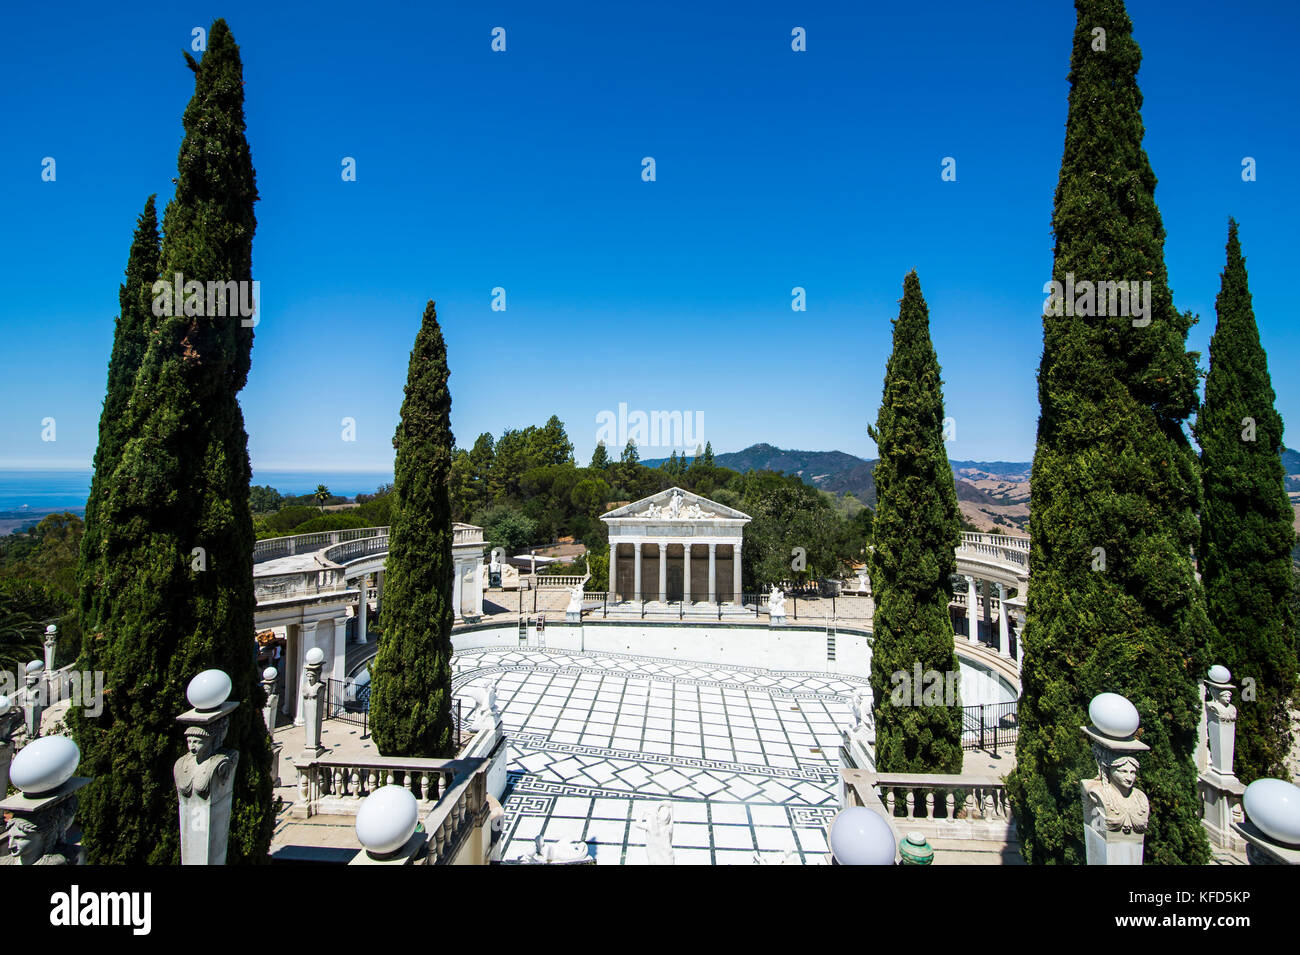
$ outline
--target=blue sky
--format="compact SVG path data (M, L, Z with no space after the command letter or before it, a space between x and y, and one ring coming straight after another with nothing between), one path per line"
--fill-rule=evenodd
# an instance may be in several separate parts
M192 76L181 60L194 28L224 15L243 51L248 131L261 194L253 264L264 301L249 384L242 395L255 468L387 469L410 349L426 300L434 298L448 343L457 442L560 415L584 464L596 440L598 414L619 408L694 412L717 452L756 443L873 455L865 425L875 419L903 275L919 270L957 436L951 458L1029 460L1035 439L1043 284L1051 273L1051 206L1063 140L1073 5L1062 0L970 4L743 4L724 12L696 4L548 5L190 4L16 6L0 35L0 104L4 118L0 322L7 360L0 381L0 467L86 467L93 453L118 290L135 219L149 192L169 199ZM1288 287L1300 201L1288 164L1300 150L1295 115L1297 6L1285 2L1253 4L1247 17L1220 0L1129 1L1143 60L1144 115L1176 304L1202 315L1189 344L1206 351L1230 214L1239 219L1254 300L1283 418L1300 423L1300 336ZM792 287L807 289L807 312L790 310ZM1258 181L1241 181L1242 157L1257 159ZM356 157L357 182L341 181L342 157ZM807 28L807 52L790 50L793 27ZM957 182L940 180L944 156L957 159ZM41 181L43 157L56 158L57 181ZM657 182L641 181L644 156L655 157ZM506 52L490 50L495 26L506 28ZM41 441L43 418L55 417L57 441ZM342 441L342 418L356 418L356 441ZM506 312L491 310L493 288L506 289Z

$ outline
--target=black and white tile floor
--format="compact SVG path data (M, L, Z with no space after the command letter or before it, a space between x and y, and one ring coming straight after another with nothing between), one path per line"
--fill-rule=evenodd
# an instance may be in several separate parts
M778 857L789 850L805 863L822 863L826 852L825 827L839 807L838 752L841 729L849 725L851 696L867 680L828 673L794 673L623 655L523 648L468 651L454 656L456 690L495 683L510 750L504 859L509 861L532 851L534 839L590 842L599 865L646 863L645 832L636 824L648 809L665 800L673 804L675 861L679 864L751 864L757 854Z

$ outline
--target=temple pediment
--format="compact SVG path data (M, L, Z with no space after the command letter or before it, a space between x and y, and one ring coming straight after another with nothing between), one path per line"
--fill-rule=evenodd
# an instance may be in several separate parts
M609 511L600 517L605 521L641 520L660 522L702 522L707 521L746 522L751 520L750 516L740 511L681 488L671 487L646 498Z

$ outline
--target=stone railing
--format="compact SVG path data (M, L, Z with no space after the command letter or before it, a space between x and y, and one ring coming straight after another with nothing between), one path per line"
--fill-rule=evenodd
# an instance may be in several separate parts
M299 798L293 810L296 815L356 815L365 796L386 785L401 785L415 796L424 828L429 837L427 864L439 864L453 861L472 828L484 824L490 811L487 787L488 758L449 759L426 759L374 756L362 759L324 756L297 763Z
M977 598L977 610L982 616L987 603L989 613L996 617L1001 611L1001 599L995 596L981 596ZM965 608L969 606L969 593L957 591L953 594L949 605Z
M334 544L365 538L384 536L388 534L388 527L368 527L264 539L255 543L253 553L253 563L257 563L288 556L312 553Z
M535 576L533 586L538 589L547 589L562 588L569 589L575 586L585 585L590 575L582 576L567 576L539 574Z
M338 564L344 564L387 552L389 544L388 528L380 528L380 533L374 536L346 541L327 547L321 555L325 560Z
M254 578L255 599L260 603L291 599L322 594L338 593L347 589L342 568L327 568L323 569Z
M1018 842L1018 836L1004 782L990 775L972 773L954 774L917 774L885 773L854 769L842 769L845 806L865 805L883 813L896 830L921 832L928 838L981 840L995 842Z
M962 541L956 550L957 557L982 558L1006 564L1011 564L1028 569L1029 559L1030 539L1026 538L963 532Z

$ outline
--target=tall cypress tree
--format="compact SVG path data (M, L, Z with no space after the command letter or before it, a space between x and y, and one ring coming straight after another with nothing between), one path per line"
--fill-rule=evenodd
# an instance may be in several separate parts
M1142 756L1138 785L1150 799L1151 817L1145 843L1146 862L1203 864L1209 849L1199 818L1193 757L1199 714L1198 688L1207 620L1190 555L1199 537L1197 461L1182 428L1196 404L1197 355L1185 352L1191 316L1174 308L1163 259L1164 230L1154 199L1155 178L1142 145L1141 95L1136 79L1141 56L1122 0L1076 0L1077 22L1073 43L1065 145L1054 209L1055 256L1053 280L1079 294L1055 296L1044 309L1044 348L1039 371L1040 418L1033 470L1032 539L1017 765L1008 782L1029 863L1083 863L1081 780L1098 772L1082 733L1090 698L1106 690L1123 694L1136 705L1142 720L1141 740L1152 748ZM1090 315L1083 282L1150 282L1150 310L1144 317L1132 302L1127 314Z
M453 534L448 484L454 439L451 429L446 346L437 320L434 301L428 303L411 353L400 421L393 442L396 453L389 551L385 569L385 625L372 669L371 728L376 745L384 756L443 757L454 755L451 707L451 644L453 576L452 549Z
M85 510L85 524L78 571L81 632L85 637L80 667L90 671L100 669L100 651L103 643L99 623L108 593L102 586L104 571L100 549L103 533L101 506L107 483L120 459L127 438L126 417L135 380L145 354L154 322L151 311L152 287L158 276L160 250L155 195L150 195L139 217L130 248L124 282L119 289L119 314L116 322L108 369L106 394L99 424L99 439L94 457L92 482ZM70 716L75 726L80 714L74 710Z
M1284 423L1274 407L1275 395L1255 320L1236 221L1230 220L1221 290L1216 300L1217 326L1210 343L1210 366L1203 405L1197 418L1195 434L1200 445L1204 501L1201 514L1200 570L1212 625L1211 657L1229 668L1238 682L1252 680L1255 699L1241 698L1237 726L1236 771L1245 783L1261 777L1287 778L1285 759L1292 743L1288 707L1296 688L1297 672L1291 607L1293 515L1285 488L1285 473L1280 457Z
M928 311L915 270L906 276L899 314L893 325L893 350L887 365L882 402L876 427L867 429L878 446L879 460L874 471L878 500L869 570L876 597L871 675L876 732L876 761L881 771L959 773L962 767L960 697L944 699L946 686L958 687L958 668L949 605L956 566L955 549L960 541L960 521L954 480L943 442L944 409L939 365L930 337Z
M224 745L240 750L227 861L265 861L272 829L270 745L259 711L262 699L254 653L253 532L248 500L250 472L245 429L237 395L246 380L251 360L252 320L228 312L213 316L210 298L186 294L182 302L153 298L154 325L125 415L127 442L105 488L102 503L102 589L113 595L98 623L106 648L105 707L99 718L86 720L79 734L85 770L95 777L80 812L88 855L95 863L176 863L180 854L172 765L185 749L175 717L188 706L184 689L195 674L212 666L226 670L233 682L232 698L244 703L232 716ZM238 48L224 20L216 20L208 33L208 48L200 64L186 55L195 76L195 92L186 110L175 197L165 210L160 272L170 281L179 272L184 282L250 283L256 185L244 129L242 68Z

